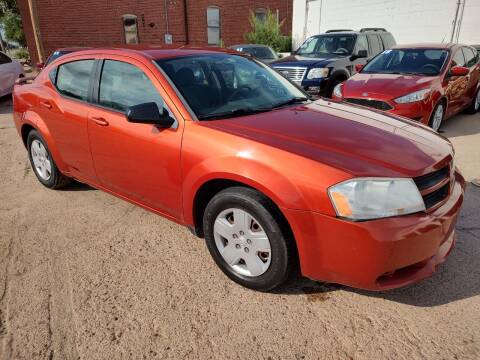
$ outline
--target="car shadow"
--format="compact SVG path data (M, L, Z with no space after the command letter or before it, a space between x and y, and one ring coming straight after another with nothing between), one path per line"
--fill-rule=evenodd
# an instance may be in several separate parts
M468 114L462 113L453 117L453 118L447 120L438 133L448 138L458 137L468 135L472 135L480 133L480 112L474 114Z
M340 285L321 283L302 278L280 289L275 293L294 295L305 294L308 301L322 301L327 299L336 291L340 289L365 296L378 298L419 307L434 307L480 295L480 224L478 220L480 211L478 207L480 200L480 188L469 184L466 191L465 200L457 225L457 241L454 249L445 263L439 266L433 276L418 283L407 287L388 291L377 292L355 289Z
M67 186L57 190L60 191L87 191L98 190L94 188L87 184L79 182L75 180L74 180Z

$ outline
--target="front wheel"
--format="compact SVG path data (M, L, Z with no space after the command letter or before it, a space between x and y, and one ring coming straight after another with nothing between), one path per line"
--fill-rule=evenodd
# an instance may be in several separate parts
M280 219L279 211L271 201L260 193L253 189L240 187L232 187L220 192L211 199L206 208L203 220L204 232L208 249L216 263L227 276L234 281L246 287L257 290L264 291L272 290L286 281L296 270L296 253L293 240Z
M432 113L429 123L429 126L434 130L438 132L442 124L444 118L445 110L445 106L443 102L439 102Z

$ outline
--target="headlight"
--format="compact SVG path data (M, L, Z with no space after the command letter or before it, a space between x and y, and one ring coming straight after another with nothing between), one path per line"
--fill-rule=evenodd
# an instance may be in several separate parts
M343 96L342 90L343 86L343 83L340 83L335 86L333 90L333 95L337 97L342 98Z
M425 205L422 197L416 185L412 179L402 178L397 179L383 178L360 178L345 181L329 188L328 192L335 209L338 216L354 220L368 220L409 214L425 210Z
M314 68L310 69L307 75L307 79L311 79L322 78L328 77L329 71L329 69L327 68Z
M430 91L430 89L423 89L403 96L395 99L394 101L399 104L415 102L423 100L426 98Z

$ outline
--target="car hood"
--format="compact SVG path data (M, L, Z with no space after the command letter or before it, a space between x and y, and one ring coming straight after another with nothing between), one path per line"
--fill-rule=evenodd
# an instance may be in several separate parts
M421 76L413 75L389 74L373 74L359 73L350 78L344 85L343 90L344 97L375 97L375 94L383 95L382 98L384 98L386 94L388 98L393 99L410 93L422 89L431 87L432 85L437 79L436 77Z
M325 66L330 63L337 60L345 58L345 56L343 56L332 54L325 54L324 56L315 58L297 55L294 55L283 58L271 63L271 66L275 67L276 66L292 66L313 67L315 66L320 67Z
M422 125L390 115L371 111L363 108L326 100L319 100L309 104L290 107L253 115L228 119L202 122L199 124L221 131L233 134L314 160L347 172L355 176L414 177L428 173L451 159L453 152L450 142Z

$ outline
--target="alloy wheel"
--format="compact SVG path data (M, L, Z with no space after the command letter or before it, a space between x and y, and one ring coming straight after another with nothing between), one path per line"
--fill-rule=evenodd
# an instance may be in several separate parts
M443 120L444 110L443 104L439 104L435 110L433 117L432 126L432 128L436 131L438 131L440 127Z
M250 214L244 210L236 208L229 208L221 212L217 217L214 223L214 237L216 246L223 260L238 274L249 277L255 277L264 274L269 268L271 261L271 247L269 239L259 222Z
M43 180L48 181L52 174L52 165L47 151L43 144L38 140L34 139L32 142L30 148L31 156L37 173Z

